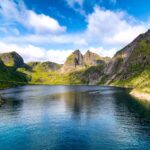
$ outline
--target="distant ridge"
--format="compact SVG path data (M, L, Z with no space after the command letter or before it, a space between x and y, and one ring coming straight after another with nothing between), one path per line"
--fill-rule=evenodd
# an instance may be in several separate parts
M111 85L118 86L133 87L137 90L141 92L150 93L150 29L145 33L140 35L134 40L122 49L116 53L112 59L106 57L102 57L97 54L92 52L89 50L83 55L80 50L76 50L71 54L67 58L64 64L62 65L50 61L44 62L32 62L25 64L23 59L18 53L14 52L0 54L0 74L1 88L8 87L12 84L5 84L9 81L13 82L16 86L18 83L33 84L90 84L94 84Z

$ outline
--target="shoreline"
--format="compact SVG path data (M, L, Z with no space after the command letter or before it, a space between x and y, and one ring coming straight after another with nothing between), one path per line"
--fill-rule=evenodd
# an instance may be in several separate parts
M150 94L148 93L142 92L139 90L138 90L125 86L110 85L104 85L106 84L102 85L97 85L98 86L103 86L114 87L119 88L132 89L131 92L128 93L135 98L136 98L143 101L143 100L146 101L150 102ZM95 85L83 84L25 84L28 85L43 85L52 86L57 85L55 86L60 85L64 85L68 86L66 85L71 86L69 85L79 86L83 85L86 86L84 85L91 86L96 86L96 84ZM22 86L26 86L24 85L20 85L16 86L3 88L0 88L0 90L3 90L15 87ZM0 95L0 106L3 102L3 101Z
M148 93L142 92L138 90L134 89L135 90L132 90L129 94L138 99L144 101L146 101L150 102L150 94Z

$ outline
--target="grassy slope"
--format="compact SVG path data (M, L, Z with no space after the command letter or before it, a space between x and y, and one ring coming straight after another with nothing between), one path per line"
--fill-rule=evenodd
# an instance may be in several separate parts
M148 64L150 64L150 48L146 40L144 38L138 45L134 51L134 55L133 53L131 60L132 59L131 63L129 65L127 73L128 75L129 73L128 78L120 80L115 80L111 83L112 85L123 86L133 87L135 90L147 93L150 93L150 68ZM142 57L141 63L136 63L137 59L141 58L139 57ZM132 74L130 77L129 75L132 73Z
M19 72L17 72L12 69L8 69L6 72L0 71L0 89L6 88L8 87L12 87L14 86L27 84L26 78L25 75Z
M27 83L26 77L25 74L22 73L17 71L12 67L8 67L4 66L1 62L0 64L0 89L14 86L18 85L22 85Z
M95 66L93 67L89 67L89 68L76 71L75 71L68 73L60 73L60 71L43 70L42 68L36 67L31 71L27 69L23 68L19 68L18 71L23 73L26 74L30 84L63 84L88 84L89 82L89 78L94 78L94 79L98 76L99 78L99 73L100 73L103 66ZM93 76L90 75L92 74Z

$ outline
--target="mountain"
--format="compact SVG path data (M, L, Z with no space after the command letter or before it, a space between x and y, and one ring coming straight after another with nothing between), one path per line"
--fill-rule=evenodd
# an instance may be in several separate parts
M97 54L90 51L88 50L83 56L82 53L79 51L81 50L75 50L72 54L68 56L62 68L61 69L62 73L65 72L63 73L67 72L71 72L74 71L87 69L89 67L93 66L104 65L109 62L109 57L101 57Z
M24 63L23 59L18 53L14 52L10 52L8 53L4 53L0 54L0 58L3 63L7 66L9 67L13 67L18 68L24 65Z
M84 65L89 66L96 66L102 64L106 63L105 62L102 57L99 56L99 55L88 50L84 55L83 58Z
M104 68L104 72L99 81L99 83L104 84L117 86L132 87L133 89L131 93L133 95L140 98L141 99L149 99L150 101L150 30L149 30L145 33L140 35L134 40L124 48L117 52L108 65Z
M109 76L109 82L107 83L110 83L116 80L121 80L123 81L135 76L143 72L143 70L147 69L148 66L149 68L150 62L150 31L149 29L146 33L139 35L136 39L121 50L117 52L108 65L105 69L105 74Z
M80 68L84 67L83 55L82 54L80 51L81 50L75 50L73 53L68 56L61 70L61 72L68 72L73 71L78 69L82 69Z
M9 53L4 53L0 54L0 88L13 87L11 86L22 85L27 84L27 79L25 74L21 72L17 71L17 68L21 66L24 66L24 62L22 57L18 54L15 52L11 52Z
M61 67L61 65L53 62L48 61L46 62L31 62L27 63L28 66L32 68L32 70L48 71L56 71L60 69Z
M44 62L32 62L25 64L21 56L15 52L7 53L0 54L0 81L8 81L15 82L17 86L21 81L21 83L36 84L95 84L110 85L131 87L135 89L132 91L138 91L150 94L150 29L145 33L140 35L134 40L129 44L115 54L113 58L111 59L107 57L102 57L97 54L92 52L88 50L83 56L80 50L75 50L72 54L68 56L64 64L65 65L61 65L50 61ZM4 85L1 83L1 87L7 87ZM9 84L6 86L9 87Z
M133 72L137 71L142 68L144 68L150 64L150 30L147 30L149 31L145 33L138 36L135 40L118 52L116 54L111 61L106 69L106 74L111 74L126 73L130 71L134 71ZM117 67L117 72L116 70Z

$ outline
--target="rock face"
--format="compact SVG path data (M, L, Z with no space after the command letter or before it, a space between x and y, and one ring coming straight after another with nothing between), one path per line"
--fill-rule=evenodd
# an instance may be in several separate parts
M116 54L112 59L105 69L105 74L115 78L115 76L119 76L120 79L126 79L131 76L132 76L141 70L150 65L150 30L147 32L138 36L135 40L118 52Z
M64 65L76 67L78 66L82 66L83 64L83 56L79 50L75 50L67 59Z
M105 63L105 59L104 57L100 57L99 55L88 50L83 56L82 54L79 50L75 50L67 59L61 70L63 72L68 72L77 70L84 69L88 67L100 65L104 65ZM107 60L108 62L108 59Z
M87 51L84 55L78 50L76 50L68 57L63 66L56 63L50 62L32 62L27 64L31 69L37 73L35 77L43 72L56 71L49 75L48 73L47 80L53 76L54 76L59 80L63 74L68 76L65 76L66 81L72 79L70 83L78 83L72 81L77 80L84 81L81 83L91 84L102 83L100 84L127 85L128 80L131 85L137 86L138 83L135 84L135 75L136 77L136 82L138 77L138 82L141 81L140 86L144 81L143 88L146 84L149 89L150 82L149 77L150 79L150 29L145 33L140 35L133 41L125 47L116 53L114 57L110 61L110 58L106 57L101 57L93 52ZM12 79L12 77L17 78L15 74L11 71L9 66L21 69L22 66L25 65L23 60L21 56L15 52L0 54L0 78L3 79L9 75L9 79ZM28 70L29 74L35 73ZM6 68L6 75L4 73ZM134 81L130 82L132 78ZM144 71L143 75L140 74ZM25 74L27 72L22 72Z
M83 56L79 50L75 50L72 54L68 56L65 62L65 63L61 69L62 72L67 72L72 71L76 69L80 69L80 68L84 67L84 63Z
M103 58L99 56L99 55L88 50L84 55L83 57L84 61L84 65L89 66L96 66L102 64L104 64L105 63L103 59L101 59Z
M9 52L11 53L6 53L0 54L0 58L5 65L11 67L16 67L14 68L22 67L24 64L23 58L17 53L15 52Z

